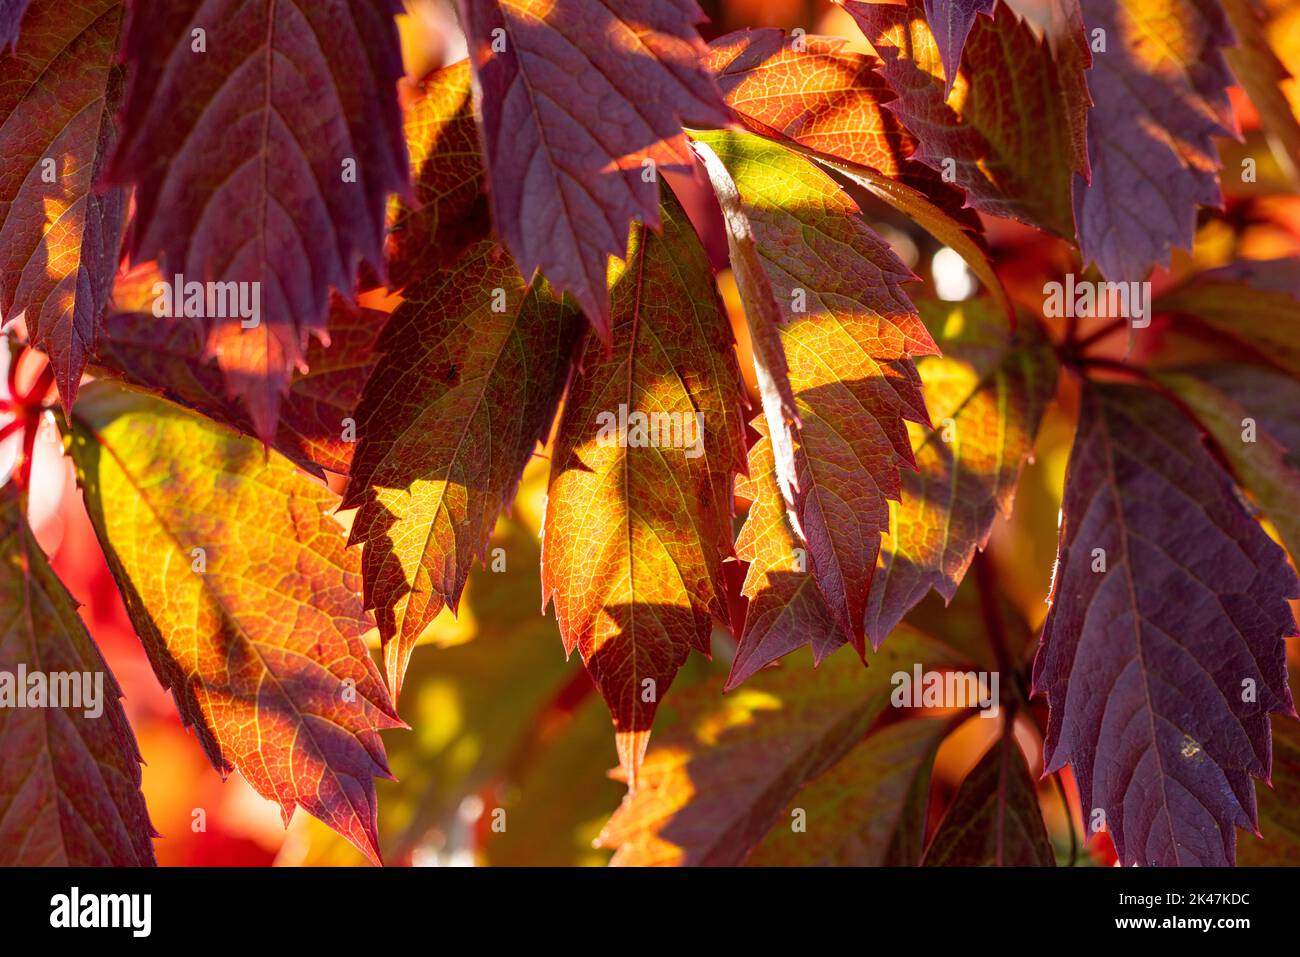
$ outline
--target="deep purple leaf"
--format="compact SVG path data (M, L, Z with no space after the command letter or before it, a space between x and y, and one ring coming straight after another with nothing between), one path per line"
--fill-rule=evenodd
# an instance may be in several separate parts
M650 160L660 168L689 169L692 163L681 125L712 127L727 124L730 114L702 59L707 51L695 28L705 17L694 0L461 0L462 17L481 98L480 117L493 217L498 230L526 278L539 268L557 291L570 292L601 335L608 341L610 320L606 276L609 257L625 255L632 220L659 227L659 178L642 165Z
M245 329L238 318L207 318L208 348L217 355L231 393L242 395L261 438L274 438L278 408L294 367L302 367L309 334L324 334L331 287L350 293L360 260L381 267L387 194L407 190L407 158L395 85L403 70L394 15L403 8L396 0L215 0L135 0L123 49L132 78L121 116L123 135L108 171L113 182L136 184L136 215L129 248L134 261L162 258L165 279L182 273L188 281L260 282L260 325Z
M1153 265L1169 263L1171 247L1190 249L1198 205L1221 206L1215 136L1237 134L1227 92L1233 81L1221 49L1234 41L1226 19L1216 0L1157 0L1140 4L1111 0L1081 0L1087 34L1093 44L1093 65L1087 76L1093 104L1088 116L1087 139L1091 181L1075 176L1074 207L1078 239L1086 261L1094 261L1108 280L1143 280ZM1105 51L1097 49L1098 38L1104 36Z
M945 72L945 97L950 93L961 61L962 50L977 14L991 15L995 0L924 0L926 19L934 36Z
M1255 829L1256 807L1251 776L1267 777L1271 768L1269 712L1294 712L1286 676L1284 639L1296 630L1287 599L1300 596L1300 588L1283 552L1243 508L1228 477L1202 445L1197 426L1169 401L1145 387L1109 383L1088 385L1066 480L1060 548L1049 613L1034 668L1034 691L1046 693L1050 707L1044 770L1073 765L1086 820L1100 808L1124 865L1228 865L1235 859L1235 827Z

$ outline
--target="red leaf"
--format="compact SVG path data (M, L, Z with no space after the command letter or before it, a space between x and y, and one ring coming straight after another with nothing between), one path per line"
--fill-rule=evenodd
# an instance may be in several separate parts
M382 334L377 348L382 355L366 387L357 414L359 444L342 509L358 508L350 542L364 544L362 555L367 607L376 609L391 690L396 698L412 649L425 628L447 604L455 611L473 562L482 557L500 512L511 502L522 473L538 442L547 438L585 328L580 315L537 284L531 289L494 242L484 239L450 267L411 287Z
M332 0L310 3L269 0L135 0L123 49L132 78L121 116L123 135L109 169L112 181L136 184L136 211L129 249L136 262L162 257L168 279L180 273L190 282L260 283L260 324L244 330L239 319L207 318L208 347L216 354L231 392L243 396L259 436L269 443L276 433L276 414L293 369L303 367L309 334L324 334L330 288L351 292L360 259L381 266L386 195L407 189L406 155L394 85L402 71L394 14L402 10L397 0Z
M920 0L901 5L850 1L844 4L882 58L881 72L899 96L888 104L919 142L915 158L937 170L949 172L977 208L990 214L1013 218L1071 238L1075 234L1071 202L1074 174L1088 175L1085 135L1088 99L1084 73L1090 58L1080 22L1056 48L1001 3L992 19L979 17L969 35L955 95L947 99L937 43L923 19ZM1035 123L1023 122L1023 114L1035 116Z
M542 555L543 601L553 601L567 652L577 648L614 716L620 761L633 788L655 711L691 648L708 653L713 619L728 620L721 561L731 553L734 475L744 469L744 399L731 330L721 309L707 257L681 207L665 190L662 236L642 227L634 230L626 267L612 287L613 345L608 353L590 340L581 373L571 386L554 445ZM664 436L672 429L661 424L658 442L633 423L632 415L678 422L677 440Z
M1190 249L1199 205L1220 206L1222 202L1217 175L1219 163L1214 137L1238 133L1226 90L1233 82L1221 48L1233 41L1227 21L1216 0L1081 0L1088 36L1104 31L1108 47L1094 56L1087 83L1094 104L1088 115L1087 141L1092 182L1076 181L1074 203L1079 243L1085 262L1094 261L1108 280L1144 280L1152 265L1169 263L1171 246Z
M171 691L184 722L192 728L210 761L223 775L235 767L262 796L277 803L286 825L298 805L331 826L378 863L374 776L390 776L379 730L402 726L362 636L372 627L361 603L359 556L347 547L341 526L325 512L338 501L326 488L277 454L226 428L155 397L100 380L88 386L73 421L72 451L90 517L129 613L162 686Z
M332 298L328 321L329 347L313 340L306 349L307 371L293 374L271 446L309 472L323 477L323 469L346 475L356 446L348 422L361 399L362 389L376 361L375 342L388 317L384 313L360 307L337 295ZM146 313L121 313L109 317L98 352L97 373L108 372L135 386L150 389L249 435L255 431L253 422L241 401L227 396L220 368L206 355L200 331L189 321L154 317Z
M413 205L399 200L389 219L390 232L387 240L388 278L391 288L400 290L450 264L469 246L488 235L491 229L482 159L471 94L471 72L466 59L428 75L407 102L404 118L405 135L415 176Z
M141 791L141 756L121 704L122 692L76 612L77 605L48 564L23 516L26 506L11 484L0 488L0 622L0 670L9 680L9 692L28 693L28 683L13 684L23 666L29 679L39 672L52 684L59 674L85 675L101 681L99 715L87 715L85 707L19 707L0 690L0 844L0 866L135 866L156 864L152 841L155 833Z
M1055 865L1055 858L1024 757L1009 726L964 780L934 835L921 863L925 866L1027 866L1050 867Z
M30 340L49 355L65 411L73 406L84 365L92 354L116 269L128 194L123 189L96 190L101 168L114 142L112 115L121 97L122 72L116 61L123 6L120 0L78 0L74 2L37 4L25 18L23 38L11 56L3 33L5 13L0 12L0 152L5 158L0 178L0 322L7 322L23 312Z
M781 458L775 462L807 551L806 562L840 630L861 649L865 609L882 533L888 529L888 500L900 497L899 466L915 466L905 420L928 422L912 356L935 352L933 341L901 286L916 278L862 219L858 207L826 172L803 156L753 135L725 132L700 135L732 175L746 222L738 231L750 235L767 287L741 291L748 311L756 294L766 294L785 321L780 329L799 418L790 480L781 474ZM769 419L769 438L778 425Z
M481 97L481 124L494 222L525 277L539 268L556 290L571 293L604 339L609 337L610 311L605 281L609 257L625 255L631 220L659 227L657 175L645 175L644 160L663 168L689 169L692 161L681 125L712 127L726 124L730 117L712 79L700 62L705 50L694 26L705 18L694 0L462 0L463 18Z
M1300 588L1283 552L1244 510L1224 472L1203 447L1196 426L1163 397L1143 387L1114 384L1088 385L1066 481L1060 549L1049 612L1034 669L1034 689L1048 696L1050 711L1044 758L1047 773L1072 764L1087 820L1100 808L1123 863L1227 865L1235 859L1235 826L1254 829L1256 816L1252 776L1267 777L1270 767L1269 711L1294 712L1286 676L1284 639L1296 630L1287 599L1300 596Z
M981 227L977 214L965 206L966 195L928 166L911 159L918 144L886 104L898 97L876 70L879 60L851 51L842 37L801 36L802 48L797 50L780 29L758 29L734 32L711 42L707 63L715 73L726 101L747 128L760 135L794 142L824 156L867 168L920 193L965 229L978 233Z

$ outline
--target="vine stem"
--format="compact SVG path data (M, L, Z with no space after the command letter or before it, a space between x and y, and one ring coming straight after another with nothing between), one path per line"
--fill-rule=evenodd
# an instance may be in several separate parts
M1073 342L1073 346L1076 351L1081 352L1088 347L1118 331L1126 327L1128 320L1122 317L1115 319L1086 336Z
M1023 697L1020 672L1007 645L998 602L996 582L991 560L985 551L977 551L973 563L981 610L985 630L999 670L1009 675L1015 683L1018 697Z

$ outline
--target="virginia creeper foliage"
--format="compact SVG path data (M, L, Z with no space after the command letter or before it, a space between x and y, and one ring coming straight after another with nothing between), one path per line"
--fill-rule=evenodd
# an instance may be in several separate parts
M330 830L299 824L301 861L407 863L439 853L501 864L1038 866L1293 863L1300 846L1300 741L1291 682L1300 549L1300 136L1296 5L1273 0L836 0L814 24L723 31L694 0L464 0L447 4L434 60L415 66L420 5L380 0L0 0L0 757L0 864L155 864L140 752L112 665L56 571L58 544L39 519L44 460L66 470L153 675L214 770L238 773L289 822L299 806Z

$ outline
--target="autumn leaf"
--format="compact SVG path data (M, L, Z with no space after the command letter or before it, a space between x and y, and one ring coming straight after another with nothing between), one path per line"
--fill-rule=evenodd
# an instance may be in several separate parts
M924 0L925 19L928 24L944 69L945 81L944 98L949 97L958 73L966 40L978 14L991 15L996 0Z
M1286 677L1284 639L1296 628L1287 600L1300 594L1284 554L1241 506L1226 475L1200 443L1197 428L1175 405L1146 387L1090 382L1083 395L1080 421L1066 480L1060 548L1050 607L1034 669L1034 690L1046 694L1050 708L1045 750L1046 773L1071 763L1087 818L1100 809L1124 865L1229 865L1235 860L1235 826L1255 830L1254 777L1267 777L1270 769L1269 712L1295 713Z
M394 197L390 209L387 248L388 281L392 289L402 289L452 263L465 249L491 232L482 156L472 104L469 60L463 60L430 74L416 88L404 88L410 94L404 115L405 136L415 177L413 204Z
M657 169L689 169L693 163L681 126L717 127L730 119L712 78L699 62L705 49L695 27L705 17L693 0L462 0L461 11L480 96L480 117L493 221L525 277L540 269L557 291L571 293L602 337L608 340L611 321L606 279L608 259L625 255L632 220L659 227Z
M1300 852L1300 723L1290 716L1278 715L1272 719L1273 766L1270 787L1259 789L1260 837L1247 837L1238 848L1238 864L1242 866L1285 866L1291 864ZM1294 667L1290 672L1290 682L1294 687L1300 679Z
M1285 94L1292 76L1279 60L1268 39L1265 17L1252 0L1221 0L1222 8L1237 39L1237 45L1224 51L1228 63L1257 110L1273 153L1294 185L1300 186L1300 123Z
M707 654L713 618L728 621L721 564L731 553L733 476L744 469L744 399L730 326L722 312L708 261L680 205L665 191L662 236L640 227L634 231L625 266L612 282L612 349L587 348L582 372L570 388L554 447L544 535L542 574L544 600L553 602L568 653L577 648L614 716L620 762L633 788L656 708L692 647Z
M737 185L725 165L704 138L693 144L712 188L724 222L733 277L742 303L751 345L755 378L773 452L777 481L785 500L792 505L798 478L794 458L794 434L799 418L780 330L784 318L757 248L756 239Z
M101 169L116 139L112 116L121 98L123 81L116 54L124 7L120 0L72 0L66 3L38 3L26 17L21 41L9 52L25 2L0 8L0 153L6 157L0 180L0 324L24 314L29 339L49 355L65 411L73 406L83 370L94 348L116 268L127 202L126 190L99 188Z
M912 159L917 143L886 104L897 97L877 71L879 60L850 50L844 38L802 34L797 44L778 29L740 30L711 42L707 61L728 104L749 132L796 144L817 154L867 168L920 194L939 208L962 229L978 232L981 227L975 212L965 206L965 194L929 167Z
M866 631L877 647L906 613L933 588L950 602L978 549L986 546L995 516L1009 517L1020 470L1031 453L1043 414L1055 393L1058 368L1053 349L1035 322L1021 322L1016 336L1009 339L1004 318L988 300L969 300L959 305L928 301L920 303L921 315L936 332L941 356L926 356L918 362L927 407L937 427L930 431L913 430L917 472L902 471L902 500L891 505L890 529L872 588Z
M332 297L328 319L329 347L312 340L306 352L307 371L293 374L282 406L272 447L299 466L323 478L324 470L347 474L355 447L356 422L353 416L364 385L376 361L374 345L388 316L381 312L360 307L336 294ZM220 369L206 353L202 332L191 322L134 312L110 315L96 355L95 372L121 378L132 385L153 391L246 434L254 434L255 426L241 400L228 396Z
M1192 366L1159 374L1159 379L1185 402L1212 437L1244 487L1255 496L1293 558L1300 553L1300 382L1265 368L1237 365Z
M1262 362L1275 365L1293 377L1300 377L1300 342L1295 334L1300 328L1300 288L1294 285L1300 260L1288 259L1261 263L1259 272L1215 270L1197 275L1156 299L1153 305L1154 312L1171 314L1177 319L1190 320L1244 346L1259 356Z
M916 632L904 629L863 668L857 660L842 656L829 659L812 675L804 661L761 672L740 689L722 697L716 682L707 682L673 696L669 706L676 718L658 734L642 768L640 788L626 797L600 837L601 845L618 848L612 863L622 865L738 865L779 821L779 815L802 786L837 764L865 735L889 703L892 674L921 662L927 669L955 663L949 650ZM809 828L831 826L843 833L845 822L837 818L833 825L813 820Z
M1085 262L1095 262L1107 280L1144 280L1153 265L1167 265L1172 247L1190 249L1199 205L1221 206L1215 136L1236 135L1237 129L1226 90L1233 83L1221 49L1231 41L1231 30L1216 0L1081 0L1084 22L1095 53L1087 79L1093 105L1088 114L1087 137L1091 182L1075 181L1074 207L1079 243Z
M531 288L490 239L477 243L454 265L409 288L377 343L379 358L356 413L359 443L342 509L358 508L349 543L362 543L366 606L376 610L390 687L396 699L414 643L445 604L455 610L472 563L482 557L500 511L512 500L519 478L538 442L546 440L585 328L581 316L538 285Z
M1073 175L1089 176L1085 138L1088 98L1084 74L1090 58L1080 27L1070 40L1053 46L1001 2L991 17L974 17L951 98L946 102L944 66L937 41L925 21L920 0L902 5L845 1L845 5L882 59L880 71L899 97L888 104L918 142L915 159L949 175L968 193L970 204L985 212L1042 227L1066 238L1075 234L1071 200ZM1034 124L1023 123L1020 116L1034 115ZM955 46L955 35L944 40Z
M964 780L927 848L921 863L925 866L1055 866L1055 858L1024 757L1014 736L1008 727Z
M768 28L737 31L710 42L706 61L727 103L750 133L797 142L816 151L856 161L890 175L898 175L915 144L901 124L883 104L896 96L875 70L877 59L852 51L841 37L799 35L797 45L781 30Z
M741 591L748 603L736 654L724 690L730 691L770 663L805 645L811 645L815 665L848 641L819 590L808 565L807 548L791 520L788 507L777 480L775 460L764 422L757 422L760 438L749 450L748 473L737 485L736 494L752 502L736 542L736 557L748 563Z
M326 3L225 0L135 0L123 48L131 79L120 118L123 134L108 169L111 182L135 184L135 218L128 246L133 261L161 258L167 277L182 275L187 282L247 283L248 303L258 302L256 326L251 315L206 317L207 347L217 356L231 394L243 397L259 436L269 443L275 436L277 414L292 371L303 367L309 335L325 336L330 288L351 293L360 260L382 268L386 195L407 190L407 161L394 85L402 73L397 31L392 16L403 8L394 0L332 0Z
M336 502L327 489L260 444L164 401L102 381L87 388L75 415L72 450L94 529L160 682L172 693L184 722L193 728L210 761L223 775L235 767L263 797L278 803L286 823L297 805L320 818L378 862L374 777L389 774L378 730L401 725L362 636L371 627L360 602L359 556L347 549L342 529L324 511Z
M139 866L156 864L152 840L157 834L150 821L141 789L141 755L121 704L121 690L78 615L77 604L50 567L24 517L26 503L11 484L0 488L0 622L0 671L8 680L8 694L31 695L30 679L40 673L50 685L62 674L103 683L83 692L82 704L61 707L15 706L12 697L0 709L0 861L0 866ZM100 713L94 713L90 694L96 695Z
M711 42L708 60L728 103L748 130L802 151L857 183L874 197L904 213L941 242L958 252L993 295L1011 309L980 237L981 224L974 210L967 207L965 193L944 179L940 173L911 158L917 143L885 105L897 97L875 70L878 60L847 50L844 39L802 35L799 48L779 30L745 30Z
M896 722L873 732L843 759L802 789L745 863L751 866L914 866L920 863L924 843L931 771L936 753L951 724L935 718L917 718ZM801 809L806 830L798 831L779 822L792 821Z
M770 295L784 324L780 329L800 421L789 494L812 575L842 633L860 645L867 599L882 534L888 529L888 500L899 496L898 467L914 465L905 420L928 421L911 357L936 351L932 339L900 285L915 278L859 215L858 207L827 174L803 157L752 135L725 132L698 135L713 149L734 179Z
M414 730L384 733L386 750L396 781L379 781L381 845L386 863L405 865L438 847L440 835L456 835L468 826L459 812L465 797L510 791L521 756L532 757L542 714L578 680L591 687L579 664L565 660L555 620L541 613L539 535L549 463L534 457L526 470L510 512L500 517L490 542L491 565L472 569L456 617L443 613L430 625L413 654L405 680L402 710ZM309 848L300 863L311 866L354 864L357 851L316 821L308 821ZM602 715L603 746L595 756L603 763L602 774L617 761L604 705L591 695ZM615 793L607 808L615 807L623 789L613 782ZM509 826L517 824L512 807Z

